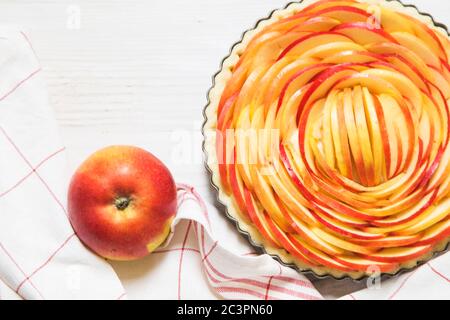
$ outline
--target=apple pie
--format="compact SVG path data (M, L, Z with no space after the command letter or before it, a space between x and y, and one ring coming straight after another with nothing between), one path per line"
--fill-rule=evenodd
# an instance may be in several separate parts
M255 29L247 32L225 60L209 94L209 103L205 110L204 145L213 183L219 190L219 199L227 208L228 213L257 245L287 264L295 264L298 269L339 278L349 276L356 279L375 274L394 274L400 270L413 268L447 247L450 239L450 151L449 143L450 43L448 32L434 22L431 17L395 1L324 0L295 3L275 12L268 19L260 21Z

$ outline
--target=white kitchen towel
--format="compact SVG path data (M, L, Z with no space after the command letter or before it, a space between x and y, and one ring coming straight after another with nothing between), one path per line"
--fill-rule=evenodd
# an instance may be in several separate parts
M107 262L93 254L82 245L71 228L65 207L67 181L65 151L60 142L55 118L48 102L40 67L28 38L24 33L0 28L0 283L0 298L51 299L123 299L126 295L118 277ZM171 299L188 299L192 297L182 295L182 284L214 291L218 298L237 299L322 299L321 295L304 276L291 269L282 266L267 255L238 255L228 250L216 241L209 220L208 211L199 194L191 186L179 184L180 209L172 229L178 237L182 231L178 226L183 221L187 226L180 243L168 241L166 246L154 253L171 266L176 266L176 270L171 272L152 269L137 279L140 287L147 286L153 291L158 291L157 285L170 286ZM449 297L450 287L448 278L450 256L447 255L414 272L384 283L375 290L358 293L345 298L419 298L433 292L440 298ZM197 255L204 277L191 278L185 255L191 251ZM196 233L197 244L187 244L189 232ZM132 267L124 262L122 268Z

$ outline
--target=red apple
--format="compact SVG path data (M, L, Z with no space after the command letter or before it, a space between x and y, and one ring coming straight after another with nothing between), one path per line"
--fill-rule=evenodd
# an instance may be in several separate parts
M171 223L177 211L177 192L175 183L171 174L161 161L148 152L139 148L127 146L113 146L98 151L88 158L79 168L74 175L69 188L68 199L68 207L70 220L78 236L84 244L101 256L113 260L127 261L144 257L153 251L163 243L169 234Z

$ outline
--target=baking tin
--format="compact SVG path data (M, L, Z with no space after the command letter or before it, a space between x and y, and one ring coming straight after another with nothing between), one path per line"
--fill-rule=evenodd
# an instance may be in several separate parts
M239 233L244 236L255 250L260 253L269 255L283 266L291 268L302 274L321 280L326 279L333 279L337 281L351 280L357 282L368 281L369 275L364 275L357 279L353 278L349 275L345 275L340 278L330 274L320 275L311 270L303 270L293 263L287 263L278 255L268 253L263 245L256 243L248 232L242 229L238 220L230 214L226 205L220 200L219 193L219 187L214 183L212 170L208 164L208 154L206 150L206 140L205 127L208 121L207 110L211 103L209 96L210 92L216 85L215 78L223 69L224 62L232 53L234 48L242 42L245 34L249 31L256 29L261 22L271 19L274 13L283 9L287 9L290 5L303 2L303 0L298 1L293 1L287 4L284 8L273 10L268 17L258 20L253 28L247 30L242 34L241 39L232 46L227 56L221 62L219 71L214 74L212 78L212 85L207 94L207 103L202 112L204 120L201 131L203 136L202 150L205 157L204 162L205 167L209 175L210 184L214 190L216 197L216 202L220 210L224 212L226 216L236 227ZM435 251L430 258L417 261L417 264L411 268L405 268L399 269L395 274L382 274L381 279L385 280L397 277L405 273L410 273L435 258L450 251L450 240L443 250ZM444 30L450 38L449 28L445 25L435 21L434 17L430 14L422 12L414 5L410 4L406 4L399 0L385 0L388 2L398 2L404 7L409 8L413 8L421 15L429 17L435 26Z

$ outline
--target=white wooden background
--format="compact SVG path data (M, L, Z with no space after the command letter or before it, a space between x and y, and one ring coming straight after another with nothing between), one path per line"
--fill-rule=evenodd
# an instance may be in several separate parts
M74 170L83 159L98 148L113 144L134 144L146 147L168 164L178 181L194 184L210 204L214 203L202 161L200 128L202 120L202 109L206 102L206 91L211 85L211 76L219 69L219 63L244 30L254 26L255 21L277 8L283 7L287 0L96 0L0 0L0 23L19 25L28 33L41 60L47 81L51 105L55 108L63 139L68 148L70 170ZM151 271L156 259L151 257L145 261L133 264L115 264L116 270L124 282L132 299L144 296L137 288L141 275ZM450 25L450 1L434 0L406 0L435 16L436 20ZM319 289L330 299L353 291L363 286L349 281L339 282L327 280L317 282ZM232 225L223 220L217 226L219 238L226 240L230 247L246 246ZM191 298L203 297L200 293Z

